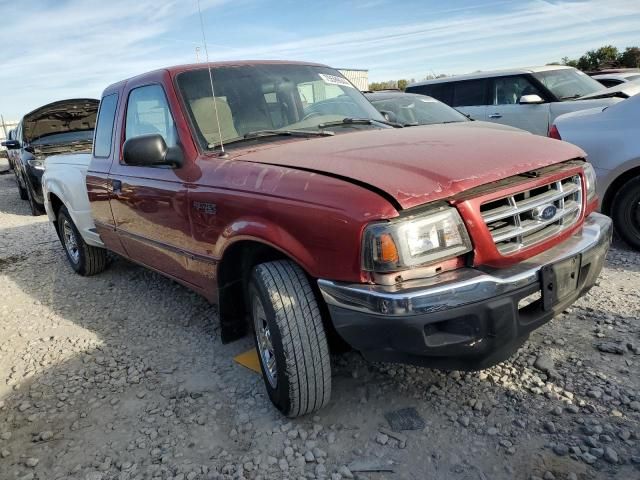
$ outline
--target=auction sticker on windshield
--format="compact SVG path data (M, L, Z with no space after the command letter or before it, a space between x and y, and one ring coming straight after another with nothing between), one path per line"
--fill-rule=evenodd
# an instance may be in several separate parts
M355 88L350 82L343 78L338 76L327 74L321 74L317 74L322 78L325 83Z

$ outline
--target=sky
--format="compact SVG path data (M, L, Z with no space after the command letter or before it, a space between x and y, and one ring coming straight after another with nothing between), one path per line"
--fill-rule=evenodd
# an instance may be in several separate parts
M482 70L545 64L566 57L577 58L587 50L611 43L619 48L640 45L640 0L479 0L370 0L278 1L256 0L200 0L210 60L265 59L306 60L341 68L369 69L370 82L403 78L419 80L430 74L456 74ZM152 69L196 61L196 49L200 48L199 61L205 61L197 0L0 0L0 43L3 52L0 67L0 112L6 120L15 120L38 106L64 98L99 97L103 89L112 83Z

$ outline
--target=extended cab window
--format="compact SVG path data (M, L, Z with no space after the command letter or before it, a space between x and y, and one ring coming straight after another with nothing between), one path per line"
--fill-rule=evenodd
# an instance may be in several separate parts
M478 80L474 80L455 82L454 85L454 99L453 106L456 107L485 105L486 79L480 79Z
M111 152L114 121L118 98L117 94L112 94L106 96L101 100L95 132L94 147L94 157L108 157Z
M149 85L147 86L139 87L132 90L129 96L127 107L126 122L126 130L125 135L126 139L142 135L151 134L158 134L163 137L168 147L176 146L176 136L174 122L163 90L160 85Z
M501 105L518 104L520 99L524 95L538 95L544 99L542 92L527 78L523 76L514 76L510 77L498 77L493 80L492 95L492 105Z

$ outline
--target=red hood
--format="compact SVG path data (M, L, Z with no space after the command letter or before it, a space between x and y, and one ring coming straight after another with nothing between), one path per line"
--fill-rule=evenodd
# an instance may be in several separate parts
M585 156L584 152L571 144L523 132L515 132L476 128L471 124L458 124L436 125L399 129L365 130L354 133L266 145L232 155L238 160L277 165L292 168L301 168L348 178L376 187L393 197L404 209L445 198L478 186L521 173L567 160Z

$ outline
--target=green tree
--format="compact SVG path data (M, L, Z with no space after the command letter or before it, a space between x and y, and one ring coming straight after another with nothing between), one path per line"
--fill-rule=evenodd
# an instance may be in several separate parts
M409 83L409 81L405 79L402 79L397 81L397 88L400 90L404 91Z
M587 51L578 61L577 65L582 71L600 70L606 68L616 68L619 64L619 58L620 54L617 48L611 45L607 45L594 50Z
M562 65L574 67L574 68L578 66L578 60L573 59L569 59L571 58L565 56L561 59L561 63Z
M624 52L620 56L619 61L621 66L629 68L640 68L640 47L627 47Z

